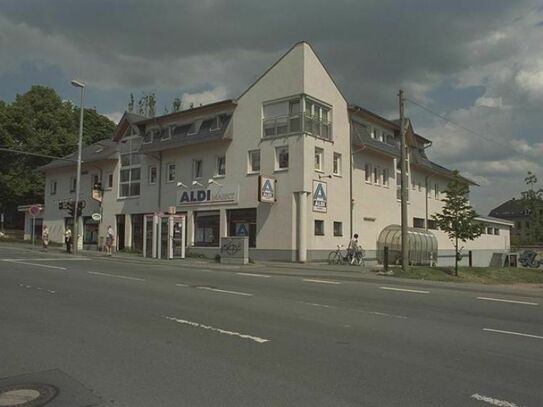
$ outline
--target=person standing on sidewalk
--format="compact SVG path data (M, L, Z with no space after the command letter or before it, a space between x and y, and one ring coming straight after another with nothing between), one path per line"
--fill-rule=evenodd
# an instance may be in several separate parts
M43 251L47 252L49 241L49 234L48 227L45 225L44 224L42 231L42 245Z
M112 248L114 239L113 236L113 230L111 225L109 225L107 229L106 236L106 241L105 245L106 249L106 254L109 256L113 255L112 254Z
M66 228L65 235L65 239L66 249L67 253L71 254L72 236L72 232L68 225L68 227Z

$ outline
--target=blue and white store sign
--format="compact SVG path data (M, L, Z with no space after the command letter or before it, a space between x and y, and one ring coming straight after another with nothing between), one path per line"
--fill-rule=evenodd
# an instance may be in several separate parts
M314 180L313 183L312 202L313 200L313 212L327 212L327 186L326 182Z
M276 194L276 180L270 176L259 176L259 186L258 199L260 202L271 203L273 204L277 199Z
M177 196L177 206L186 206L205 205L218 204L237 203L239 195L239 186L210 186L206 188L194 189L187 189L178 191Z

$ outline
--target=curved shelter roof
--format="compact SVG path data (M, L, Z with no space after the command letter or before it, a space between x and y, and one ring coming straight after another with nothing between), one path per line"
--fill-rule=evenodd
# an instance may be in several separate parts
M437 261L438 243L434 234L428 230L416 228L408 228L408 256L410 264L433 264ZM379 235L377 242L377 259L382 264L384 260L384 248L388 246L389 260L389 264L397 264L401 259L401 247L402 243L401 230L401 226L393 224L384 228Z

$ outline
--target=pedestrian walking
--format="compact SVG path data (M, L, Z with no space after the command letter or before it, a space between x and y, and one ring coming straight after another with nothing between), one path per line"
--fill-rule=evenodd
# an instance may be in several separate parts
M354 264L356 257L357 252L360 250L360 246L358 240L358 234L355 233L350 241L347 249L347 253L349 261L350 264Z
M47 252L49 243L49 234L48 227L45 225L44 224L42 231L42 245L43 251Z
M66 251L67 253L71 253L72 251L72 232L70 228L68 226L65 231L64 238L65 236Z

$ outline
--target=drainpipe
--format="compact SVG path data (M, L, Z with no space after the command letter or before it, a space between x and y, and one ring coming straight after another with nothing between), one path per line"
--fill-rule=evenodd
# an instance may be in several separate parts
M161 209L162 197L162 151L160 151L159 154L159 158L158 177L158 211L162 210Z
M425 178L425 230L428 231L428 182L429 178L428 174Z
M350 161L349 172L349 189L350 217L350 226L349 241L353 235L353 208L354 204L353 199L353 180L352 180L354 160L352 148L352 138L353 128L352 123L349 119L350 128L349 141L349 157Z
M303 191L297 192L298 200L298 206L297 204L298 212L297 216L298 224L297 236L298 256L298 262L303 263L307 262L307 200L306 196L307 192Z

